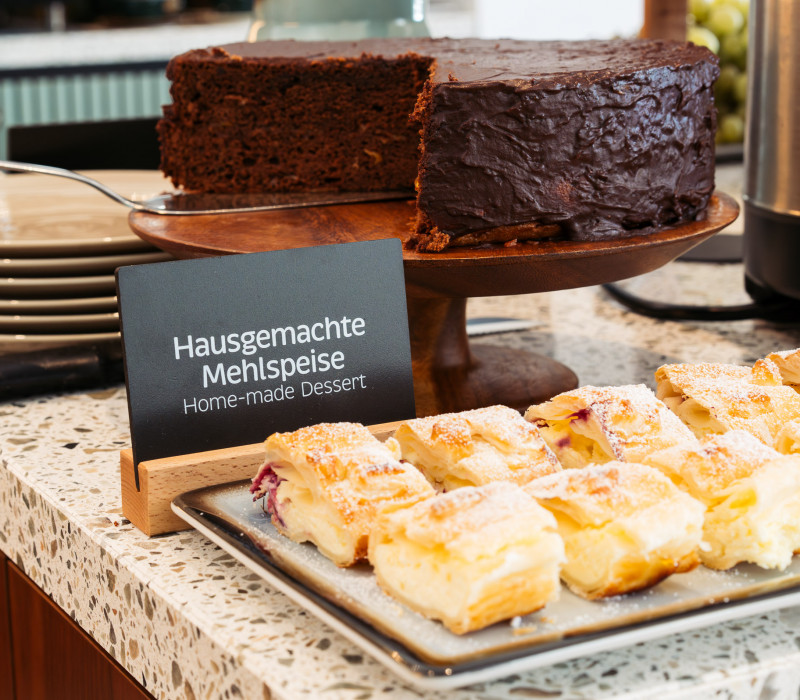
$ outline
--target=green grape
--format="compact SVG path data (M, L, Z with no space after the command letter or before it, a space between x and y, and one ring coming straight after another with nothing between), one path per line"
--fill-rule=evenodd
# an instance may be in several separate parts
M747 24L751 0L688 0L687 40L707 47L719 55L720 75L714 86L714 95L718 113L718 123L717 142L722 143L742 142L744 132L747 92L747 63L748 37Z
M701 24L707 20L712 1L710 0L689 0L688 7L689 11L696 21Z
M749 12L750 0L710 0L710 6L732 6L740 10L745 15Z
M719 76L715 85L715 97L717 101L725 101L729 100L733 97L735 86L740 75L739 71L735 66L728 64L721 67Z
M689 19L687 33L688 40L709 48L719 56L720 74L714 86L714 99L716 103L718 119L717 143L740 143L744 136L747 94L747 47L748 41L747 24L752 0L688 0Z
M719 54L721 61L727 63L735 65L740 68L746 67L746 41L742 39L743 34L740 32L724 36L720 41L720 50Z
M743 15L746 24L749 13L750 0L714 0L719 3L723 2L727 2L733 5L738 8Z
M718 129L718 138L721 143L733 143L742 142L744 135L744 120L737 114L732 113L723 115L719 120Z
M688 28L687 33L687 40L697 45L708 47L713 53L718 53L720 49L720 43L716 36L708 29L704 27L696 25Z
M723 5L719 4L712 7L704 24L709 29L720 39L731 34L737 33L744 27L744 15L737 7L727 4Z

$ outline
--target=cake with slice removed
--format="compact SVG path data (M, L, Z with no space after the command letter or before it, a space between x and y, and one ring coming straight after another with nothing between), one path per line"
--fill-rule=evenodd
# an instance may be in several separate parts
M455 245L473 245L558 237L575 240L598 240L645 233L702 217L714 187L714 140L716 125L713 89L719 65L711 51L691 44L650 40L556 42L462 39L378 39L353 42L310 42L278 41L235 44L191 51L174 58L167 69L173 99L158 126L164 173L185 190L226 193L253 192L417 189L416 217L410 208L408 245L422 251L440 251Z

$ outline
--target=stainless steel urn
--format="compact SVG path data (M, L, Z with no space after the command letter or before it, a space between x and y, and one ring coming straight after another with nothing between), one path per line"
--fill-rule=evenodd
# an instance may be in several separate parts
M756 301L785 297L800 300L800 39L800 0L752 0L749 21L747 126L745 142L744 221L744 255L746 288Z

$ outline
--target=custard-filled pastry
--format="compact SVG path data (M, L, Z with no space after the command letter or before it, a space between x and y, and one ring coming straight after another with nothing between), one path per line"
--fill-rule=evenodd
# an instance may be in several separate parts
M564 540L567 560L561 575L569 589L588 600L622 594L652 586L674 573L690 571L699 564L698 551L701 541L704 509L703 505L679 489L659 471L638 463L613 461L605 464L594 464L581 469L569 469L534 481L522 488L555 516L559 532Z
M700 552L702 562L710 568L725 570L745 561L766 568L785 569L800 546L800 455L782 455L747 432L736 430L706 437L696 446L676 447L651 456L647 463L661 470L689 494L706 506L703 541L707 544Z
M390 438L385 444L378 440L363 425L351 423L328 423L310 426L288 433L273 433L265 442L265 460L254 479L251 488L255 500L265 496L265 507L278 531L296 542L311 541L326 556L340 566L348 566L366 557L369 531L379 510L403 507L434 495L434 491L422 474L411 465L400 461L398 445Z
M772 445L781 426L790 420L800 418L800 394L782 383L780 372L774 362L761 359L752 367L713 363L665 365L656 370L657 396L686 423L698 437L738 429L749 432L766 444Z
M695 438L689 429L644 385L630 385L608 387L586 386L560 394L547 402L529 407L524 418L534 423L563 466L569 468L583 467L591 463L602 463L614 460L640 462L649 453Z
M780 373L784 384L800 392L800 348L770 353L765 359L774 362Z
M540 476L559 470L560 466L536 428L530 424L515 410L505 406L498 405L489 407L410 420L403 423L395 430L394 437L400 445L402 457L417 466L437 489L446 491L465 486L478 486L494 481L509 481L520 485Z
M427 499L405 509L382 513L370 536L369 557L380 586L386 593L427 617L441 621L451 631L460 634L479 629L499 621L536 611L557 598L560 590L559 571L564 559L564 545L556 531L554 518L518 486L509 482L494 482L480 487L465 487Z

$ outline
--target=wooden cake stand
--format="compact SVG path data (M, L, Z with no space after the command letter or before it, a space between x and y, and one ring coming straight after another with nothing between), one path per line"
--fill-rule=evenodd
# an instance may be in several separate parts
M718 192L712 197L705 219L649 235L601 242L535 242L508 247L458 248L439 253L403 251L417 415L423 416L501 403L521 410L577 386L577 377L569 368L543 355L486 344L469 345L466 329L466 302L468 297L523 294L597 285L639 275L663 266L732 222L738 214L738 206L731 196ZM214 215L168 216L138 212L130 213L129 224L138 236L181 258L270 251L338 243L408 237L414 215L413 201L397 201L261 212Z

